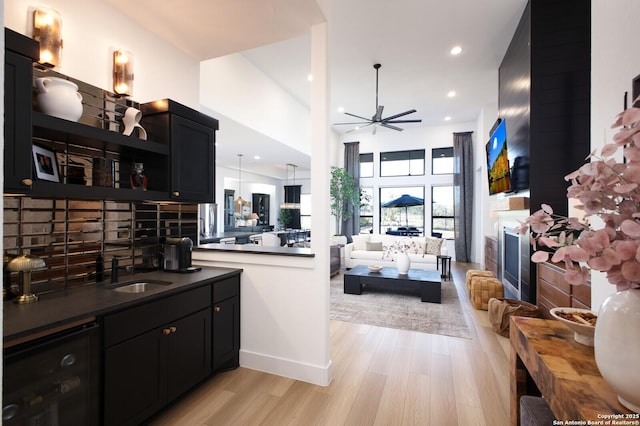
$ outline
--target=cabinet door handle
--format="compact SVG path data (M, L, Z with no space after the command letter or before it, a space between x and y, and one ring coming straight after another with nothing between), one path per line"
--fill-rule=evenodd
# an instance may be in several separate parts
M28 178L24 178L26 179L22 179L21 183L26 186L31 186L33 182L32 179Z
M173 194L174 196L178 197L180 196L180 192L178 191L174 191Z
M171 326L169 330L170 330L171 333L175 333L177 330L178 329L174 326Z
M167 335L171 334L171 330L167 328L166 328L164 329L163 330L163 334L165 335Z
M221 307L217 306L214 307L214 312L218 313L219 312L221 311Z

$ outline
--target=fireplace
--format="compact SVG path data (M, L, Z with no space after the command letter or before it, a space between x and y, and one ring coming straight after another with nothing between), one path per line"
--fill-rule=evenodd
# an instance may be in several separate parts
M521 299L521 251L520 234L509 227L503 227L502 262L502 281L505 288L506 297Z

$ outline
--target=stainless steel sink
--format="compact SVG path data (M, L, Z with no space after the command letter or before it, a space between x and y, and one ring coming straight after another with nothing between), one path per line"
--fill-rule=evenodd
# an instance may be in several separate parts
M122 283L113 284L109 288L115 291L125 293L142 293L151 290L170 285L172 284L171 282L156 280L136 280Z

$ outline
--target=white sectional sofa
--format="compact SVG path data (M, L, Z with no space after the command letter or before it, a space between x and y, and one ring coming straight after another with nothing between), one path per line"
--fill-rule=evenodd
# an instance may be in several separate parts
M415 237L372 234L360 234L352 236L353 242L346 245L344 250L345 266L348 270L358 265L378 265L390 267L395 267L395 256L393 252L403 247L409 255L412 269L437 270L436 254L446 254L445 244L443 239L428 237Z

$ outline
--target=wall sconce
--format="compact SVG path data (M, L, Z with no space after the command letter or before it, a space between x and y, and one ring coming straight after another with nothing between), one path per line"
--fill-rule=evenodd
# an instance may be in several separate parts
M132 53L124 50L115 50L113 56L113 89L116 94L124 96L131 96L133 93L133 82L134 78L133 67L134 58Z
M47 7L41 6L34 9L33 20L33 38L40 43L40 56L39 63L49 67L53 67L60 66L63 46L62 33L62 19L60 13L54 9Z

